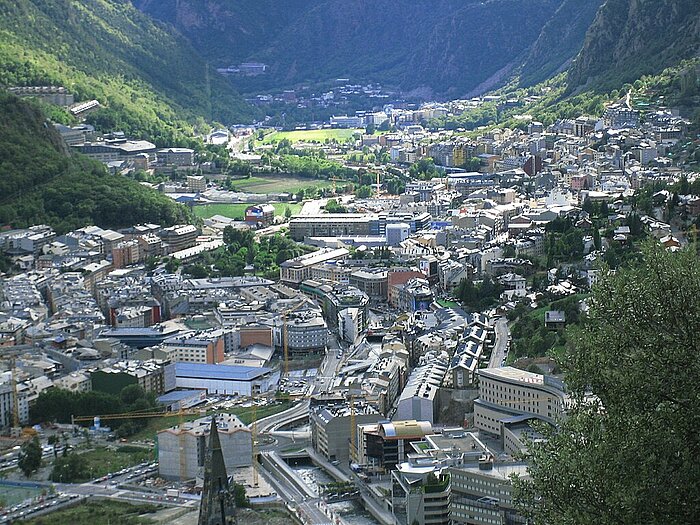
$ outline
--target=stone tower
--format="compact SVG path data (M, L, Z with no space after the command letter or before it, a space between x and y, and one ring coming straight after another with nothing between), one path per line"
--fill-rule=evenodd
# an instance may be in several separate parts
M235 513L235 498L232 490L230 489L216 422L216 416L212 416L209 443L205 457L204 470L204 482L199 514L198 525L233 525L237 524Z

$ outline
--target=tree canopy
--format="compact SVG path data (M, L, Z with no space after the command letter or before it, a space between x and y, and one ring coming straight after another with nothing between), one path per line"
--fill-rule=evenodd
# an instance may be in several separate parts
M18 466L25 476L28 477L40 468L42 461L42 450L38 439L35 435L32 439L22 444L18 459Z
M587 318L582 326L569 331L570 342L563 363L574 404L566 417L557 428L542 429L548 440L531 448L530 480L516 480L520 502L530 509L536 523L591 525L604 523L635 524L700 523L700 440L697 429L700 417L700 392L697 388L700 365L700 263L693 248L673 253L651 244L645 244L640 262L614 273L608 273L595 288Z

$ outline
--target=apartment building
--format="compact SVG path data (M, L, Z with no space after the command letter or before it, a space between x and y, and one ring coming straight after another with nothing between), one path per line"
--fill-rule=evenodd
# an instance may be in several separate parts
M503 436L503 421L517 416L531 416L552 423L565 414L568 398L561 380L554 377L537 374L509 367L482 369L478 371L479 379L479 396L474 405L475 426L480 430L496 436Z
M221 335L193 333L169 338L163 341L163 349L169 353L174 361L183 362L214 364L224 361L224 339Z
M357 270L350 274L349 283L357 288L367 294L372 301L383 302L387 301L388 297L388 271L384 269L372 269L369 268Z
M159 235L161 239L168 247L168 253L172 253L189 248L195 245L198 234L197 228L193 225L176 225L162 230Z
M448 468L451 481L450 517L454 525L511 525L528 523L518 511L513 500L513 489L511 479L512 474L527 478L527 465L523 463L507 462L503 463L497 462L491 457L486 456L477 464Z
M92 390L118 395L124 387L131 385L137 385L147 392L152 392L158 395L165 391L164 363L156 360L140 361L129 360L131 361L120 361L109 366L92 372L90 376Z
M289 285L298 287L303 281L311 278L312 268L321 265L330 261L337 261L346 259L350 252L344 248L339 249L323 249L283 262L280 266L280 280L284 283Z
M351 436L357 432L357 427L353 428L351 425L353 421L358 425L377 422L382 416L368 404L361 402L350 403L345 401L335 401L337 402L325 403L316 405L312 404L309 415L313 449L330 461L338 461L342 463L347 463L351 456Z

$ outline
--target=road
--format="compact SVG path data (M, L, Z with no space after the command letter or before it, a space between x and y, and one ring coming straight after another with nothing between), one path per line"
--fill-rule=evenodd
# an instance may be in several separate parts
M510 336L506 317L498 317L495 323L495 342L489 363L489 368L497 368L502 366L507 355L508 347L508 341Z
M336 334L329 335L327 354L319 367L315 381L311 385L310 394L316 394L329 392L332 388L332 381L336 376L339 369L345 357L345 352L339 343Z
M284 474L274 461L266 462L269 468L261 465L259 471L287 504L291 508L295 511L302 522L307 525L330 525L335 521L322 510L323 505L319 497L310 497L300 492L299 489L287 480ZM341 519L340 523L344 523Z
M289 423L308 415L309 407L309 400L305 400L284 411L264 418L257 421L256 425L258 433L262 434L276 429Z

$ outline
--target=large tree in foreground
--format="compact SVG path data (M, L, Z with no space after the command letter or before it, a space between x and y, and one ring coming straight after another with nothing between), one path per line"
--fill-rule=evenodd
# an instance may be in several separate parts
M564 364L568 383L576 403L566 420L556 429L545 430L549 441L532 448L531 479L516 482L521 501L529 508L536 523L563 525L638 524L700 524L700 307L700 262L692 249L672 254L656 246L646 245L639 264L605 277L593 293L588 318L582 327L569 333L571 342ZM586 397L586 391L595 393L597 402Z

